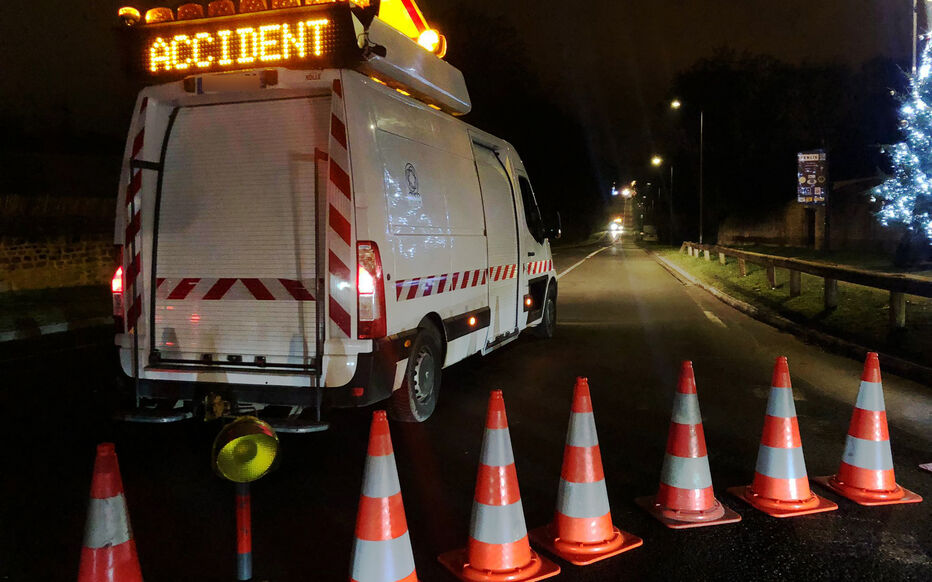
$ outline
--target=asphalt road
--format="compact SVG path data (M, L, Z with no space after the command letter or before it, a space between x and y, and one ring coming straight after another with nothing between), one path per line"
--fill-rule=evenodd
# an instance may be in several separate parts
M553 513L574 378L589 377L614 524L645 539L643 547L583 569L563 563L562 580L932 580L932 474L919 471L916 465L932 461L932 390L886 373L883 379L897 481L927 498L922 504L867 508L813 486L818 493L840 503L838 512L782 520L768 517L726 493L726 487L751 483L775 356L788 355L809 476L829 474L837 470L863 363L827 354L734 311L694 287L681 283L637 247L616 245L591 257L560 278L557 333L551 341L524 338L487 357L474 357L444 371L441 401L433 418L421 425L391 424L404 501L420 580L453 580L435 560L440 552L465 546L488 390L503 389L528 528L548 523ZM196 420L169 426L131 425L110 422L102 403L113 374L109 330L91 330L0 347L0 398L3 471L0 486L0 580L47 581L76 579L95 443L110 439L116 443L142 568L147 581L234 580L233 487L212 474L208 465L209 446L220 425ZM332 430L312 435L282 435L282 458L277 470L253 485L255 580L346 581L371 410L342 410L331 413ZM743 516L742 523L684 531L668 530L633 503L635 497L656 493L679 364L685 358L694 362L714 486L719 499ZM599 247L559 250L554 262L561 273Z

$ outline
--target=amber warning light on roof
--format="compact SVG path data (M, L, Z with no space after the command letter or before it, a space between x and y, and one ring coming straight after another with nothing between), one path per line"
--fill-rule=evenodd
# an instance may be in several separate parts
M306 7L221 17L159 23L140 27L143 41L140 48L144 70L149 76L178 77L201 73L275 66L299 68L314 68L339 64L358 48L353 37L352 24L346 6L337 4L324 7Z

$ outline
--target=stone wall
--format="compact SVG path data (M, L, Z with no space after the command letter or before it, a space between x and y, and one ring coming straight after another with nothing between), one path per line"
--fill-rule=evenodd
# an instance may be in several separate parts
M11 237L0 237L0 291L35 289L102 284L108 284L115 268L117 253L110 234L49 237L39 240Z

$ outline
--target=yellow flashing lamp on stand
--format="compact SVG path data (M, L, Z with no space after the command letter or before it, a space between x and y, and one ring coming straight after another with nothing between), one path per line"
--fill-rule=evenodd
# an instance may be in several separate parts
M252 579L251 495L248 484L265 475L273 465L277 455L279 446L278 438L271 426L255 417L245 416L238 418L223 428L214 441L212 453L212 465L218 474L236 484L236 497L235 501L237 541L237 580L243 581Z
M277 454L279 442L274 430L266 423L254 417L243 416L224 427L214 441L212 459L213 467L220 476L237 483L247 483L258 479L267 473L272 466Z

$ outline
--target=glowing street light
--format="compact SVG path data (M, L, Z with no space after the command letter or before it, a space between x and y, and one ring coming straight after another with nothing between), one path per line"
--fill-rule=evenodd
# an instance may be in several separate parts
M663 159L662 157L658 155L654 155L651 159L651 164L656 167L660 167L663 163Z
M703 245L704 234L703 205L704 163L704 109L700 109L699 116L699 242ZM678 99L674 99L670 104L671 109L677 110L681 108L682 104Z
M631 197L633 193L631 189L629 188L625 188L621 190L621 195L625 198L629 198Z

